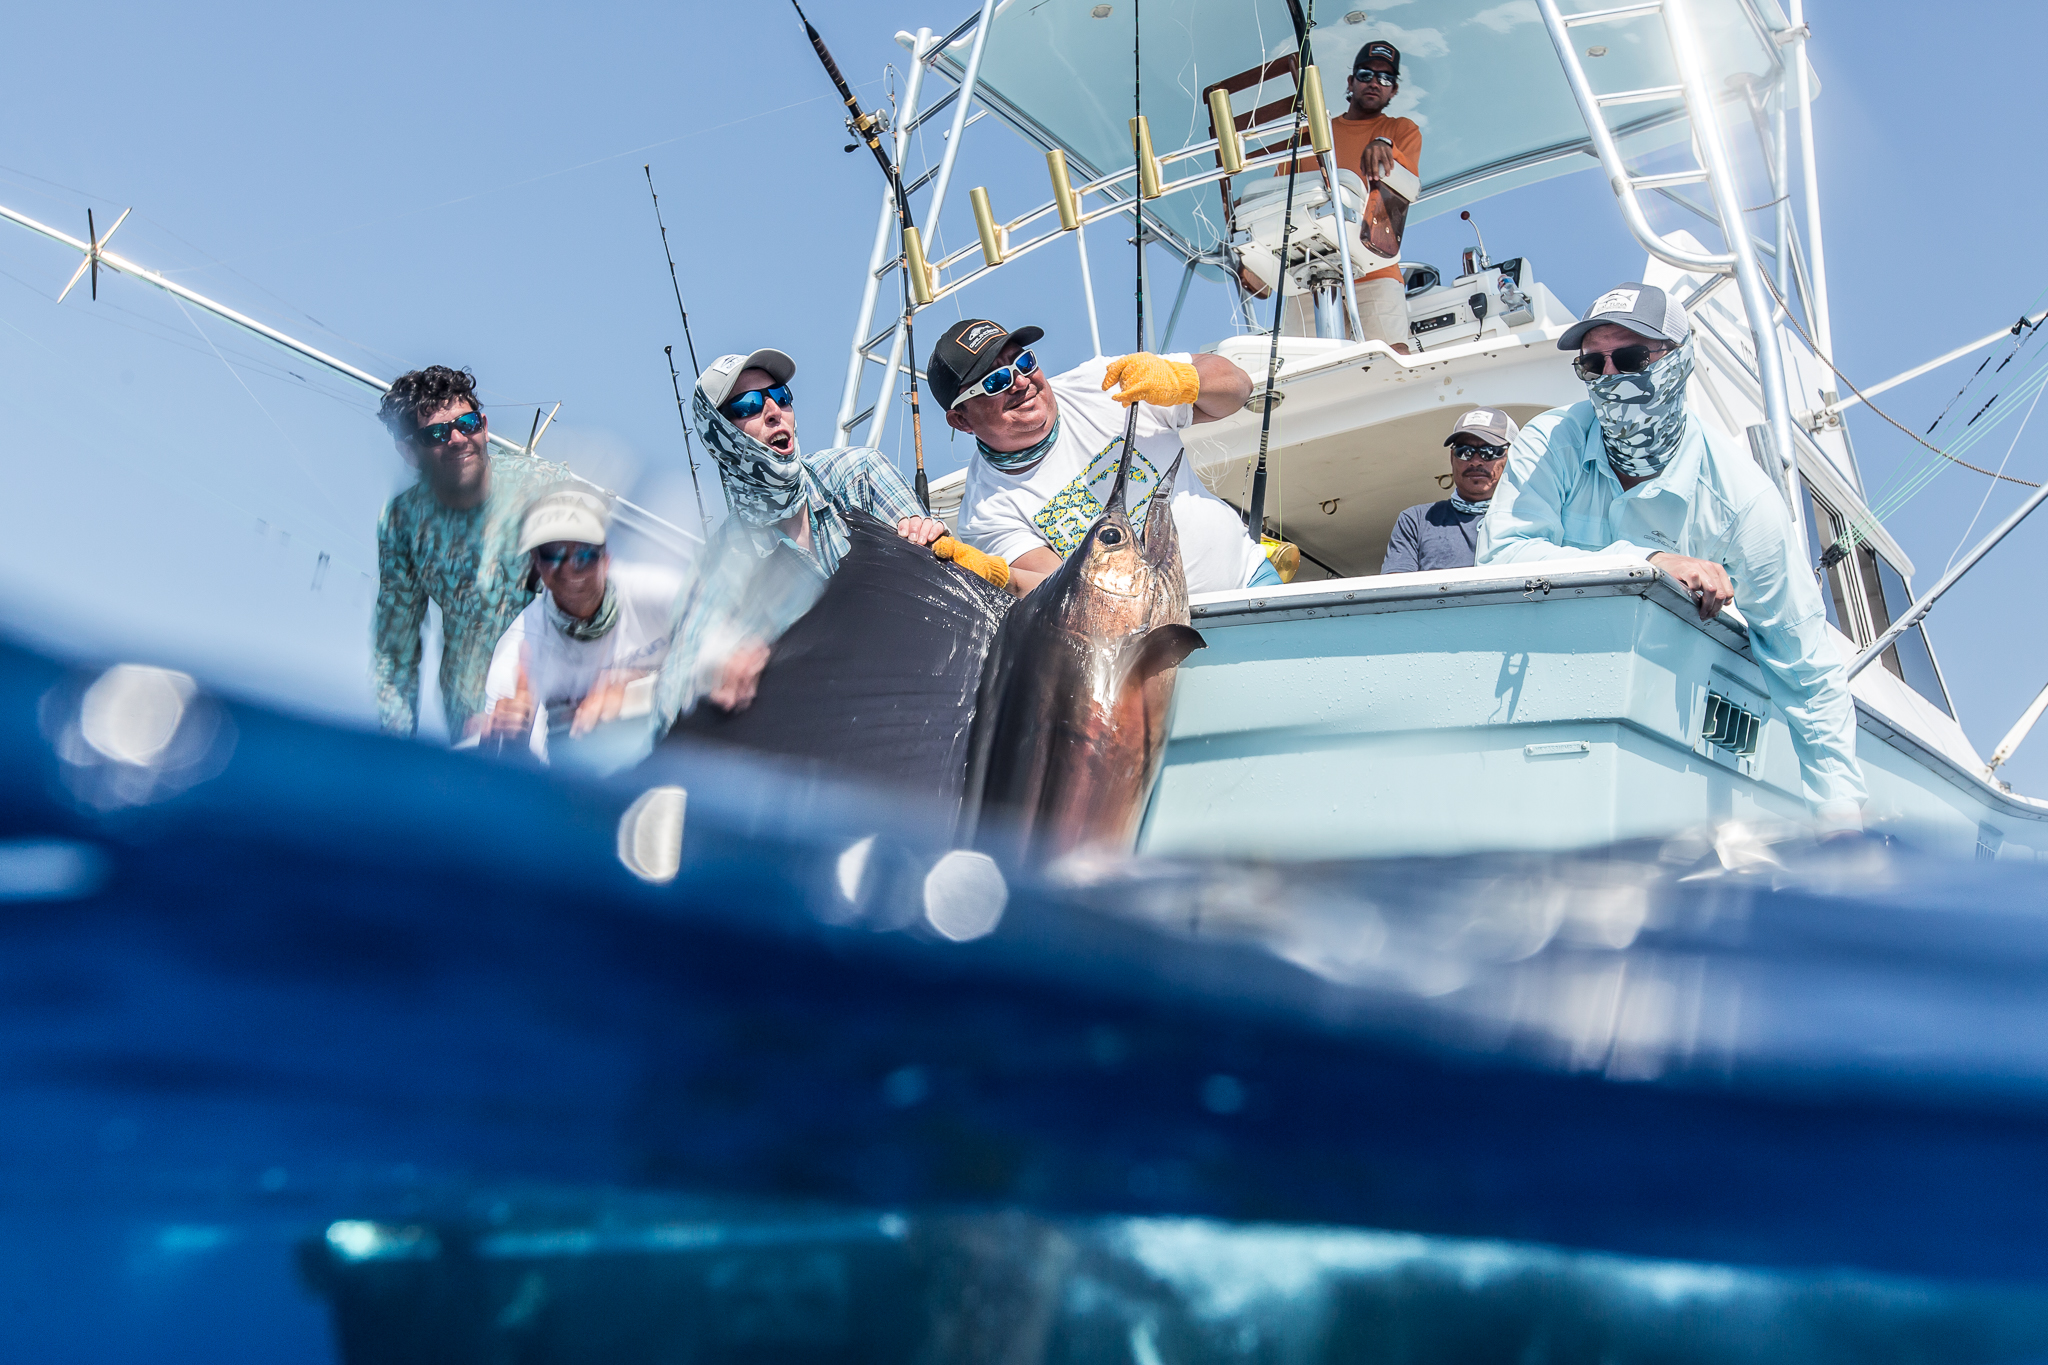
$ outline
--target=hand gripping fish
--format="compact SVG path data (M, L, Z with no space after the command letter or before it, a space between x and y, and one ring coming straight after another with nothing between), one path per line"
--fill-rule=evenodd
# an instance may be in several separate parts
M1170 504L1179 456L1149 500L1141 541L1124 506L1131 451L1128 440L1105 509L1060 568L1011 609L995 637L980 689L966 782L975 844L1000 858L1040 865L1084 847L1128 852L1160 766L1177 666L1205 641L1191 626L1184 573Z

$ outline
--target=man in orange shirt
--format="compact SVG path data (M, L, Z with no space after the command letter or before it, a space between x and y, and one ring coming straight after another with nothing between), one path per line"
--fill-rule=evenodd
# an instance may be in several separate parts
M1400 54L1392 44L1375 39L1360 49L1347 82L1348 108L1331 121L1336 167L1358 173L1366 182L1390 176L1396 166L1418 177L1422 132L1411 119L1387 116L1384 110L1398 92ZM1379 339L1405 354L1410 348L1404 285L1398 267L1377 268L1353 282L1365 339ZM1304 295L1293 310L1295 324L1289 332L1314 335L1312 300ZM1354 268L1363 249L1353 241ZM1304 160L1301 170L1312 171L1316 163Z

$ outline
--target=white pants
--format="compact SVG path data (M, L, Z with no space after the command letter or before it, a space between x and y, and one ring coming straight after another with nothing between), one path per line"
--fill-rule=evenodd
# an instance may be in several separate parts
M1406 346L1410 341L1404 283L1398 279L1354 280L1354 287L1364 339ZM1317 336L1314 306L1316 300L1312 294L1295 294L1286 299L1283 334L1293 336ZM1348 336L1348 321L1340 321L1339 336Z

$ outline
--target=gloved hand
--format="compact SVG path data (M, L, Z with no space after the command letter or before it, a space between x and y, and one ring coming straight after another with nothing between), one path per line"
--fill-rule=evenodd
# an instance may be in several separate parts
M1009 565L1004 559L975 549L949 535L940 537L931 547L935 557L948 559L1000 589L1007 586L1009 578Z
M1102 386L1104 392L1120 382L1123 387L1111 396L1118 402L1127 406L1140 401L1163 407L1170 407L1193 403L1200 395L1199 375L1193 364L1169 360L1149 353L1139 352L1114 359L1107 368Z

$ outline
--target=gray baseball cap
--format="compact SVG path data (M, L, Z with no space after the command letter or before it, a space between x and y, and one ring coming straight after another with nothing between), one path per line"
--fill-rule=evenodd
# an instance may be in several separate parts
M722 408L729 398L739 375L747 369L762 369L779 384L788 382L796 372L795 362L785 353L772 348L763 348L748 354L734 354L722 355L705 367L696 387L704 394L714 410Z
M1443 444L1451 445L1460 433L1476 435L1487 445L1512 445L1519 432L1518 424L1504 411L1488 407L1479 407L1465 411Z
M1689 316L1663 289L1638 282L1627 282L1614 287L1597 298L1582 319L1564 332L1557 342L1559 350L1578 350L1586 333L1599 326L1607 324L1619 325L1648 337L1676 344L1684 343L1690 332Z

